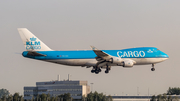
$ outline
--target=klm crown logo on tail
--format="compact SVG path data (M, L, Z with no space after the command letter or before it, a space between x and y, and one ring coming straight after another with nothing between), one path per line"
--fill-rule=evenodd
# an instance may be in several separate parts
M36 41L36 38L33 37L29 39L32 41Z
M40 47L41 44L40 41L36 41L36 38L32 37L31 39L30 37L30 41L26 41L26 49L28 50L32 49L33 51L33 49L37 50L41 49L41 45Z
M40 40L26 28L18 28L18 31L25 47L27 51L51 51L51 49Z

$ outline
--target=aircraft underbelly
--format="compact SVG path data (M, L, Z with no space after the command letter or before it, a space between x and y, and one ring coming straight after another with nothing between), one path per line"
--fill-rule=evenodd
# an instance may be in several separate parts
M134 62L135 60L135 65L140 65L149 64L153 64L161 62L167 59L168 58L131 58Z
M46 61L60 64L74 66L86 66L86 63L90 61L94 60L96 59L58 59L54 60L46 60Z
M96 60L94 59L57 59L53 60L44 60L48 62L52 62L54 63L66 65L73 66L95 66L96 62ZM136 62L135 63L134 65L138 65L153 64L158 63L163 61L167 59L165 58L123 58L123 60L130 59ZM117 64L109 64L107 65L113 66L117 66Z

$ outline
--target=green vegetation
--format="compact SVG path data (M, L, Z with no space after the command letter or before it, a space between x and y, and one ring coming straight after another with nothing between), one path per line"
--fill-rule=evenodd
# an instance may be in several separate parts
M108 97L102 93L99 93L95 91L93 94L92 92L87 95L87 97L85 97L83 96L81 100L73 100L73 99L70 94L71 93L67 93L54 97L50 97L50 94L45 94L37 95L37 96L35 99L33 96L31 100L26 100L29 101L112 101L112 97L109 95ZM23 99L23 96L18 93L13 94L15 95L11 95L8 93L3 93L3 95L0 99L0 101L27 101Z
M73 100L73 99L70 94L71 93L67 93L54 97L50 97L50 95L49 94L45 95L47 94L38 95L36 99L32 99L32 101L78 101L80 100ZM108 101L112 101L112 97L110 95L107 97L102 93L94 92L93 94L92 92L88 94L87 97L84 97L84 95L80 101Z
M95 91L93 94L92 92L87 95L87 97L82 96L84 97L82 97L82 101L112 101L112 97L109 95L110 96L106 97L107 96L102 93L99 93Z
M47 94L45 94L37 95L37 98L36 99L32 98L32 101L73 101L72 96L71 98L70 93L66 93L55 97L50 97L50 94L45 95Z
M167 95L180 95L180 88L179 87L175 88L177 87L172 88L170 86L167 92Z
M169 90L168 88L167 93L156 95L158 96L153 95L151 98L151 101L179 101L179 98L175 95L180 95L180 88L178 87L179 88L174 87L174 88L169 87Z
M72 97L71 97L70 93L66 93L68 94L64 93L66 94L60 95L58 97L59 99L63 99L63 101L72 101Z
M14 95L10 95L6 96L5 95L1 97L0 101L24 101L23 96L19 95L19 93L15 93Z
M45 94L37 95L37 98L34 98L34 96L31 100L27 100L30 101L73 101L73 100L69 93L65 94L67 93L60 95L56 97L50 97L50 94L45 95L47 94ZM2 96L0 100L0 101L26 101L26 100L23 99L23 96L19 95L19 93L15 93L14 95L9 95L6 97L7 96Z
M7 97L9 95L9 91L5 89L0 89L0 98L4 97L5 95Z

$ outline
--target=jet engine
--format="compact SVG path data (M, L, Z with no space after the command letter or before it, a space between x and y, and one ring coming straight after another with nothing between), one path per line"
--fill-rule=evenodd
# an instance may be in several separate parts
M109 61L114 64L121 64L122 63L122 59L118 57L112 57L112 59L111 57Z
M134 64L133 61L129 60L125 60L123 63L123 67L133 67Z

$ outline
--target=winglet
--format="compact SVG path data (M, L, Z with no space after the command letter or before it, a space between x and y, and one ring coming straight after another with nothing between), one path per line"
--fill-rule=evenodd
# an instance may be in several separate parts
M92 50L98 50L96 47L92 46L90 46Z

